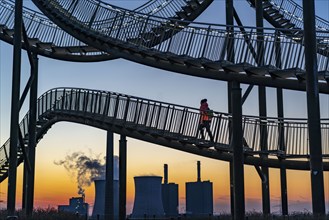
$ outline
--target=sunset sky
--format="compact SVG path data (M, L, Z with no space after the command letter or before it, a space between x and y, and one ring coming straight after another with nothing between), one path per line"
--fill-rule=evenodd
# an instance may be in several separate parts
M221 112L227 112L227 83L223 82L178 74L145 66L121 59L110 61L94 63L78 63L58 61L43 57L39 57L39 95L50 89L57 87L78 87L111 91L198 108L199 100L206 97L211 108ZM76 152L82 152L93 158L105 156L106 144L106 131L82 125L65 122L61 122L54 125L38 144L36 155L35 207L56 207L60 204L68 204L69 198L78 196L76 178L69 175L63 166L57 165L53 162L63 160L66 156ZM201 160L202 179L212 181L214 185L214 210L216 214L230 211L229 198L229 163L206 158L129 138L127 138L128 150L127 197L128 195L127 214L131 213L134 196L133 176L150 174L163 176L163 164L167 163L169 167L169 181L179 184L180 211L185 212L185 182L196 181L196 161ZM0 140L1 146L9 137L12 64L12 46L0 41ZM295 171L287 170L288 187L289 211L311 211L311 200L310 173L305 171ZM254 167L245 165L245 187L246 211L261 211L261 181ZM306 93L284 90L284 104L285 116L297 118L306 117ZM212 4L196 21L225 24L225 0L214 0ZM270 168L270 179L271 211L276 213L280 212L280 187L279 170ZM255 12L245 0L235 0L234 3L243 23L247 26L255 26ZM257 87L255 87L243 106L243 114L250 115L258 115ZM267 88L267 102L268 116L276 116L276 90L272 88ZM316 0L317 15L329 21L329 0ZM139 0L106 0L112 4L132 9L147 1ZM22 91L29 76L30 69L25 50L23 51L22 72ZM320 95L321 117L329 119L329 95ZM17 192L17 208L21 208L22 192L22 164L18 169ZM6 208L7 193L7 179L0 184L0 209ZM94 200L94 185L85 187L87 201L92 207ZM326 171L325 176L326 210L329 211L329 175ZM21 119L25 115L28 109L27 100L21 111ZM115 154L118 155L118 145L119 135L115 134ZM25 0L23 5L32 7L31 0ZM242 84L243 93L247 86Z

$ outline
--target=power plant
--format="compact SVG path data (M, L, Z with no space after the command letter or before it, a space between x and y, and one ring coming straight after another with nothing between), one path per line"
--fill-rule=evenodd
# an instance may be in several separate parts
M69 212L76 214L82 215L86 215L88 214L88 210L89 206L88 203L85 203L84 198L85 197L73 197L69 199L69 205L58 205L58 211Z
M134 176L135 188L135 196L133 210L131 216L133 218L160 218L165 216L162 199L162 190L161 186L162 176Z
M133 209L130 218L134 219L167 218L175 218L179 216L179 191L178 184L172 183L169 182L168 173L168 165L164 163L164 171L163 184L161 184L162 178L161 176L134 176L135 190L135 195ZM201 166L200 161L197 161L197 182L186 182L186 215L196 217L203 217L213 215L213 186L211 181L201 181ZM105 206L105 192L106 180L102 179L94 180L95 190L95 198L92 212L91 219L103 220L106 207ZM59 205L57 210L88 215L88 204L84 202L84 197L71 197L69 205ZM119 180L117 180L117 175L115 175L113 182L114 192L113 196L114 212L114 219L119 219Z
M138 176L134 177L135 183L135 197L133 211L130 218L141 218L146 219L150 218L173 217L177 217L179 214L178 210L179 204L178 184L168 182L168 165L164 163L164 180L162 185L161 182L162 177L158 176ZM188 216L199 217L203 217L213 215L213 186L211 181L201 181L201 165L199 160L197 163L197 182L186 182L186 213Z
M187 182L186 185L186 213L187 215L198 216L206 216L213 215L213 187L212 182L208 181L201 181L201 168L200 161L198 161L197 164L197 181L195 182Z

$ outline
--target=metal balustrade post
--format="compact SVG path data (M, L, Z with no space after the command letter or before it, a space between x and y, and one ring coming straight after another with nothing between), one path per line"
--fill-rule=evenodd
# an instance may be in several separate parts
M232 97L231 95L232 103L232 136L233 158L233 180L234 186L233 184L234 200L234 214L233 219L238 220L245 219L245 210L244 179L244 161L243 146L242 117L241 92L240 84L236 82L232 82Z
M131 98L127 97L126 101L125 112L124 110L124 115L123 119L124 123L126 123L129 109L130 103L130 99Z
M22 20L23 0L16 0L15 3L14 40L13 68L12 77L12 88L11 111L10 134L10 143L9 162L8 181L7 204L8 216L12 216L15 215L16 199L17 168L17 155L19 124L19 103L20 89L21 67L21 57L22 35Z
M113 171L113 167L114 161L113 163L114 149L114 137L113 132L109 131L107 131L107 137L106 158L106 173L105 194L105 203L104 216L104 220L113 220L114 218L114 199L113 201L114 196L114 192L113 175L114 177Z
M36 138L36 122L37 118L36 111L37 103L38 73L38 59L37 54L33 54L34 67L31 71L33 76L34 74L34 79L31 85L30 92L30 99L29 122L29 126L28 131L29 135L28 156L31 168L31 172L26 174L26 182L27 184L24 189L26 189L26 196L25 200L26 208L26 215L31 217L33 211L34 203L34 188L35 170ZM23 172L26 172L25 168Z
M125 134L120 136L119 147L119 219L122 220L126 219L126 197L127 177L127 142Z
M316 42L315 21L315 9L314 0L303 0L304 31L308 34L304 34L305 56L305 62L307 77L306 83L307 91L308 128L310 152L310 157L312 200L313 213L314 217L324 216L325 214L324 182L323 173L322 148L321 137L320 119L319 96L319 92L317 74L317 57L316 50L317 46Z

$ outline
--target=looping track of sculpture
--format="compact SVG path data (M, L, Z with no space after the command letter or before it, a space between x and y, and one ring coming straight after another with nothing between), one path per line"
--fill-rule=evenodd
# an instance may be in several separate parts
M211 4L212 0L153 0L134 10L128 10L104 3L88 0L32 0L43 14L24 8L23 18L29 45L33 52L51 58L70 61L89 62L122 58L146 65L193 76L265 86L304 91L306 86L305 80L304 33L302 26L301 8L291 0L273 0L263 1L264 17L276 28L263 28L264 33L261 39L257 34L257 27L231 27L220 25L192 22L199 15ZM53 124L60 121L67 121L89 125L138 139L180 150L212 158L228 161L232 160L232 149L229 138L231 115L217 112L211 125L216 139L211 143L208 137L204 140L196 135L199 118L198 109L110 92L76 88L58 88L47 92L38 99L37 138L38 142ZM243 116L243 128L245 164L266 166L279 168L283 162L287 169L309 170L309 153L307 119L272 118L262 119L250 116ZM318 75L320 93L329 93L329 22L317 17L316 23ZM13 40L14 3L10 0L0 0L0 39L12 44ZM8 176L9 139L0 149L0 182ZM329 120L321 120L323 158L329 158ZM23 139L27 143L29 118L27 113L20 125ZM261 150L260 140L264 134L260 131L266 127L267 150ZM18 159L19 163L23 162L23 155L19 152ZM329 162L324 162L324 170L329 170ZM255 50L261 41L263 48ZM250 5L255 7L255 1L249 0ZM230 61L233 53L235 62ZM27 46L25 41L23 47Z

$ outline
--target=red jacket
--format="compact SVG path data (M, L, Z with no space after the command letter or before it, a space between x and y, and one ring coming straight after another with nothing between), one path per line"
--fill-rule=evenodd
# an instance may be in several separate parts
M200 123L203 123L203 121L209 121L210 119L207 113L208 107L208 106L207 102L205 102L201 104L200 108L200 112L201 116L200 119Z

